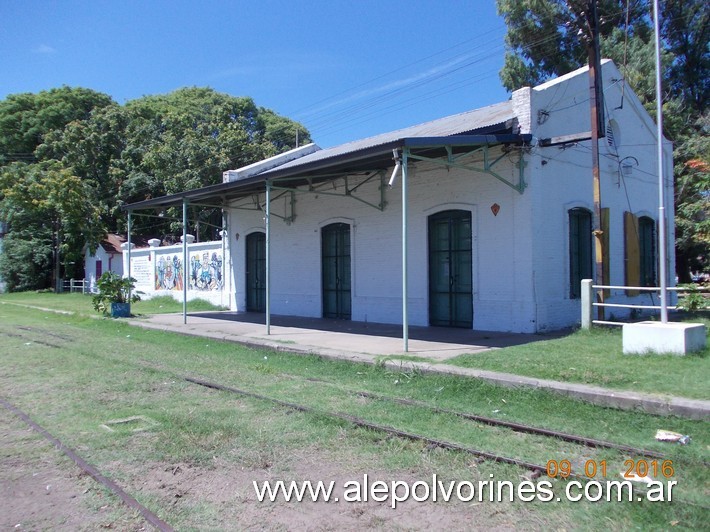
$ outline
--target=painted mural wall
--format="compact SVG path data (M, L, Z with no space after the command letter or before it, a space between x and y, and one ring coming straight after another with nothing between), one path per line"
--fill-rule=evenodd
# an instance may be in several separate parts
M136 289L144 293L146 298L162 295L170 295L176 299L181 300L183 296L183 288L187 282L188 299L202 298L218 305L229 305L229 296L225 292L225 249L222 241L205 242L188 244L188 261L184 265L183 245L163 246L152 246L148 248L134 248L131 253L130 264L130 275L136 279ZM124 253L124 262L128 262L127 253ZM129 271L126 264L125 271Z

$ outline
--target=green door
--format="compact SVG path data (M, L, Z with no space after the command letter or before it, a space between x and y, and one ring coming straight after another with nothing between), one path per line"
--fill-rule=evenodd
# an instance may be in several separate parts
M266 284L265 234L260 232L256 232L247 235L246 244L246 275L247 311L260 312L265 312L266 305L265 282Z
M343 223L334 223L322 228L322 283L323 305L323 317L327 318L346 319L351 319L351 267L350 244L350 225Z
M431 325L467 328L472 328L473 316L472 277L472 239L471 212L462 210L449 210L430 216L428 224L429 244L429 321Z

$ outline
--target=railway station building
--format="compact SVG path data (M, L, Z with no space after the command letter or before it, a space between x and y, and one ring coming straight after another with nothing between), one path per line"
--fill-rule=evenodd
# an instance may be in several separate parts
M218 206L223 209L224 283L230 310L398 324L408 325L457 327L491 331L540 332L573 326L580 321L580 281L595 275L594 228L601 228L605 285L658 286L657 232L659 217L655 124L612 61L602 62L605 117L603 136L599 141L600 209L596 212L593 187L589 77L586 67L538 86L518 89L508 101L326 149L310 144L239 169L225 171L220 184L128 205L129 215L172 206ZM668 269L674 264L671 144L664 142L668 251ZM632 302L650 295L608 288L606 301Z

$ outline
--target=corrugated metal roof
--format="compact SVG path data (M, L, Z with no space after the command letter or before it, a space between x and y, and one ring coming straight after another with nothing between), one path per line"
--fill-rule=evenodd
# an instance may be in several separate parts
M280 171L316 162L382 146L402 139L416 137L442 137L465 134L500 124L505 124L514 118L511 101L507 101L485 107L457 114L386 133L321 150L284 164L272 170L266 171L260 174L266 176L273 171Z
M263 190L265 179L272 179L321 175L325 179L334 172L346 174L350 172L367 171L386 168L393 165L391 149L403 147L407 139L432 139L441 145L444 138L470 135L484 137L489 133L501 133L514 127L514 116L511 100L450 116L318 151L248 177L162 197L150 199L124 206L125 210L171 206L186 200L196 202L210 200L225 201ZM485 143L498 141L491 135L491 139L482 139ZM517 141L525 140L519 137Z

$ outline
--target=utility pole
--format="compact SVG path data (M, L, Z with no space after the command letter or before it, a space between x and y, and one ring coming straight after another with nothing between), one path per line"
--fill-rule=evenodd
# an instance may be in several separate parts
M604 268L604 255L601 200L601 190L599 160L599 138L604 136L604 122L602 80L597 5L596 0L589 0L585 13L589 30L588 52L590 92L592 164L593 174L593 198L594 202L593 225L593 231L595 246L595 285L605 285ZM598 303L604 303L604 289L597 289L596 298ZM597 311L597 320L604 320L604 307L598 306Z

